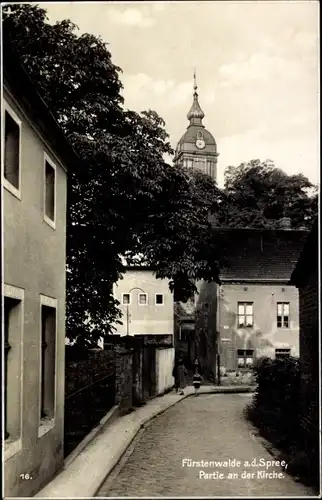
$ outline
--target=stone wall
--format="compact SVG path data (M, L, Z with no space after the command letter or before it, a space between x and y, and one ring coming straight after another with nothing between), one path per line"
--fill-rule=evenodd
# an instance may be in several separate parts
M115 350L116 354L115 367L115 404L119 405L122 408L131 408L133 403L132 399L133 377L132 373L133 365L133 349L128 349L122 346L116 346Z

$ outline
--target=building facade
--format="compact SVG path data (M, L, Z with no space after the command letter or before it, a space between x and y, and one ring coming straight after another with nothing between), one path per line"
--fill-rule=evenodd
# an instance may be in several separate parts
M4 460L5 496L31 496L49 481L63 464L63 457L65 322L66 208L66 170L75 165L77 158L42 99L36 92L31 81L9 46L4 44L4 72L2 109L3 159L2 177L4 249L3 261L4 267L3 289L4 303L4 351L5 357L4 403L5 426Z
M176 344L186 355L187 362L191 363L196 355L199 359L204 369L211 378L215 378L219 363L222 371L241 371L250 369L256 358L264 357L299 356L299 319L298 290L288 282L307 235L306 231L285 229L275 230L239 229L214 229L224 258L220 274L221 284L201 282L197 284L198 294L190 303L189 321L186 313L187 305L178 303L176 307L179 312L176 322Z
M171 344L172 344L174 328L174 306L173 295L169 288L169 281L165 279L157 279L153 271L149 267L136 266L131 267L127 267L122 279L117 282L114 286L114 296L120 303L120 308L122 315L122 325L115 325L116 329L115 334L123 335L159 335L171 337Z

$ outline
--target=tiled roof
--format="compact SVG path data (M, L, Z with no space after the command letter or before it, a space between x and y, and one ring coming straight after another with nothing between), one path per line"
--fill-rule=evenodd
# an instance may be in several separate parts
M318 218L316 218L311 231L307 237L305 244L302 250L295 267L291 276L291 284L297 286L301 286L306 280L312 270L316 270L316 274L318 277L318 251L319 253L318 244Z
M243 229L230 229L214 229L216 234L219 248L223 255L225 262L221 269L220 278L223 280L247 281L266 280L283 280L288 281L296 264L308 234L308 231L296 230Z

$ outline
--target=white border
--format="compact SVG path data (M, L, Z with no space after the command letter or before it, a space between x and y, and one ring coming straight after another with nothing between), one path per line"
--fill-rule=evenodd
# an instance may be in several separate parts
M3 97L3 108L2 123L2 127L3 135L5 132L5 112L7 111L10 116L19 127L19 167L18 165L19 171L18 178L19 188L14 187L4 176L4 168L3 166L2 176L3 187L19 200L21 200L21 179L22 175L21 168L21 157L22 149L21 145L22 139L22 122L18 116L6 100ZM5 148L3 146L3 154ZM4 166L4 156L3 158L3 164Z
M21 288L11 285L4 283L3 286L3 301L5 297L16 299L20 301L21 305L21 324L20 347L20 371L21 369L20 378L20 428L19 437L14 441L4 442L4 462L8 460L22 450L23 421L23 407L24 401L23 397L24 393L23 389L24 383L23 385L24 372L23 368L24 356L23 350L24 324L24 296L25 290ZM4 406L2 410L4 418ZM4 368L4 362L3 364L3 370Z
M131 304L131 294L129 293L122 293L122 301L121 305L126 306L132 305ZM129 297L129 301L128 303L124 303L124 295L128 295Z
M147 306L148 304L148 294L146 293L140 292L138 295L138 305L141 306ZM141 295L145 295L146 299L146 303L142 304L140 302L140 297Z
M164 306L165 302L165 298L163 293L155 293L155 305L159 307L160 307ZM162 304L158 304L156 300L157 295L161 295L162 297Z
M46 152L44 152L43 169L43 191L44 189L43 206L44 220L52 229L56 229L56 218L57 196L57 169L56 165ZM50 219L46 214L46 161L54 170L54 220Z
M57 366L58 361L57 359L58 341L57 337L58 327L58 300L54 298L40 294L39 297L39 351L39 380L38 393L39 397L38 406L38 438L40 438L54 428L56 423L57 405ZM41 342L42 334L41 330L42 324L42 320L41 316L42 310L42 306L47 306L52 308L56 310L55 337L55 364L54 387L55 394L54 395L54 415L52 419L41 419L40 413L41 413L41 361Z

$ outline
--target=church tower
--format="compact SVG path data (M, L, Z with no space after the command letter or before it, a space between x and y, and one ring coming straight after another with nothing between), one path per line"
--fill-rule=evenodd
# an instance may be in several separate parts
M175 165L181 165L189 169L198 170L210 176L215 182L217 179L217 159L219 155L217 152L217 146L214 138L210 132L206 129L202 122L204 114L199 104L198 97L196 79L196 75L194 72L193 103L187 115L189 122L187 130L178 143L173 161Z

